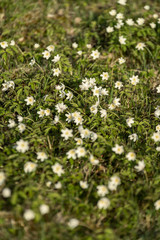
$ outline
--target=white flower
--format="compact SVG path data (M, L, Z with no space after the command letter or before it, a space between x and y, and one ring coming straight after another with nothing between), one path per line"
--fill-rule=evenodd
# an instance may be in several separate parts
M118 0L118 3L122 5L126 5L127 0Z
M149 5L145 5L144 8L146 10L150 10L150 6Z
M138 161L138 165L135 166L134 168L135 168L137 172L143 171L145 167L145 164L143 160L142 161Z
M136 154L133 152L129 152L126 156L126 158L130 161L134 161L136 158Z
M118 59L119 64L122 64L126 62L126 60L125 59L121 57L121 58Z
M73 218L69 220L68 225L71 229L72 229L76 228L79 224L79 220L78 220L74 218Z
M48 181L46 184L47 187L50 187L52 183L51 181Z
M88 129L81 129L80 134L81 134L81 138L89 138L90 136L90 130Z
M33 97L31 95L29 98L28 96L25 100L27 105L33 105L33 104L35 101Z
M42 51L43 58L49 59L50 57L50 52L46 50L43 52Z
M53 124L57 124L59 121L59 116L56 115L53 121Z
M15 41L13 40L11 40L10 45L13 46L15 45Z
M42 162L48 158L47 154L44 152L37 152L37 159L41 160L41 162Z
M78 157L78 158L83 157L86 155L86 151L84 147L79 147L76 149L76 153Z
M9 119L8 122L9 122L8 127L11 128L15 127L16 125L15 121L11 119Z
M134 24L134 23L133 19L127 19L126 22L129 26L133 26Z
M153 22L151 23L150 24L150 25L152 29L156 28L156 24Z
M19 115L17 116L18 122L22 122L23 121L23 117Z
M48 205L45 204L41 204L43 205L40 205L39 210L40 208L40 213L43 215L47 214L48 212L49 214L50 209Z
M62 132L61 136L64 137L65 140L67 140L71 137L73 137L73 133L72 135L73 130L72 129L64 128L66 129L62 129L61 132Z
M57 85L56 84L55 89L59 91L64 91L65 90L65 86L62 82L61 85Z
M87 189L88 187L88 183L85 181L80 181L80 183L79 183L82 189Z
M62 187L62 186L61 182L58 182L54 185L55 189L61 189Z
M120 29L122 25L118 22L115 26L116 29Z
M156 19L158 18L158 14L153 14L153 18Z
M160 146L155 149L158 151L160 151Z
M2 196L5 198L9 198L11 195L11 190L8 188L4 188L2 192Z
M4 49L8 47L8 43L5 41L1 42L0 41L0 46Z
M91 56L92 56L94 60L100 57L100 52L97 50L94 51L93 49Z
M59 76L61 73L60 69L58 68L54 69L52 69L54 73L52 74L55 76Z
M97 205L99 209L107 209L110 205L110 200L109 199L104 197L105 198L102 198L98 201Z
M92 78L88 79L86 78L82 80L82 85L80 85L81 90L88 90L88 89L93 87L97 84L94 82L96 82L95 78Z
M122 184L121 183L121 181L119 177L117 176L112 176L109 181L108 184L108 186L109 190L113 191L117 190L118 185Z
M101 109L100 112L102 118L106 118L107 116L107 111L105 109Z
M24 153L29 150L29 146L28 141L23 141L25 140L21 139L20 140L16 142L16 149L19 153L20 152Z
M114 183L116 182L110 181L108 183L108 189L111 191L116 191L117 189L117 184Z
M119 13L116 15L116 19L120 19L120 20L124 18L124 17L123 13Z
M107 88L102 88L101 91L101 95L104 96L108 95L108 90L105 89ZM99 103L98 101L97 105L97 107Z
M110 33L114 31L114 28L109 26L106 28L107 33Z
M160 110L160 106L158 106L157 105L156 110Z
M45 110L44 110L40 108L39 112L38 110L37 112L39 116L40 117L44 117L45 113Z
M4 183L6 178L5 173L1 171L0 174L0 186Z
M82 125L81 124L78 128L79 133L83 133L82 132L84 129Z
M80 138L75 138L76 144L78 145L82 145L83 144L83 140Z
M26 173L30 173L35 171L37 167L37 164L30 161L29 161L25 163L24 168L24 172Z
M120 105L119 100L120 102L120 98L115 98L113 99L113 103L115 106L119 106Z
M73 93L71 91L67 91L69 92L65 95L67 96L66 99L71 100L73 97Z
M60 176L65 173L64 172L62 165L58 163L56 163L51 167L53 171L53 172L57 174L59 176Z
M118 88L119 90L123 87L123 83L120 81L116 81L115 84L115 88Z
M99 136L95 133L91 131L90 133L90 137L93 143L97 138Z
M26 127L26 125L22 123L21 122L18 126L18 128L20 132L21 133L25 131Z
M114 110L116 107L113 103L108 105L110 110Z
M69 124L73 119L72 113L66 113L65 116L67 117L66 120Z
M117 12L116 11L115 9L112 10L108 13L112 16L115 16Z
M137 85L135 84L139 83L139 80L138 75L134 75L130 78L129 78L131 82L132 85Z
M73 119L76 124L77 125L82 124L83 120L82 116L81 116L80 112L77 112L77 111L73 113L72 114Z
M99 160L94 157L93 155L90 155L89 159L91 164L94 165L98 165L99 164Z
M127 119L126 122L129 127L132 127L132 125L134 122L134 118L131 118L131 117Z
M125 23L121 20L123 19L118 19L117 25L115 25L115 28L120 29L124 24Z
M13 89L15 88L15 83L12 81L8 81L8 83L5 79L5 83L2 84L2 87L3 85L2 91L6 91L10 88L14 88Z
M112 151L116 152L115 153L120 155L121 154L125 151L124 150L123 146L121 146L117 144L116 143L115 147L112 148Z
M156 210L159 210L160 208L160 200L157 200L154 204Z
M29 64L31 66L33 66L35 63L35 59L32 59Z
M156 131L159 132L160 132L160 125L157 125L156 127Z
M157 91L157 93L160 93L160 85L156 87Z
M61 90L63 91L59 91L59 96L60 98L64 98L66 94L65 91Z
M59 96L62 98L64 98L66 94L65 91L62 90L62 92L61 90Z
M96 114L98 111L97 105L92 105L90 108L91 113Z
M135 143L138 139L138 135L135 133L133 134L132 134L128 136L131 141L132 139Z
M61 90L59 90L59 94L60 98L64 98L66 94L65 91Z
M61 58L58 54L55 56L54 57L52 60L52 62L57 63L60 59Z
M71 159L76 159L76 153L75 149L73 149L69 150L66 154L67 154L67 156L68 159L73 158Z
M158 106L157 105L156 110L154 113L157 118L160 116L160 106Z
M160 141L160 132L155 132L151 138L156 142Z
M137 21L138 25L143 25L145 21L144 18L138 18Z
M35 213L30 209L29 209L25 211L24 215L23 215L25 220L29 221L34 219L35 217Z
M95 86L93 90L92 88L93 96L95 96L99 97L99 96L101 93L101 87L99 87L99 88Z
M82 124L83 120L82 116L78 115L80 116L75 117L74 120L75 124L77 125Z
M80 56L82 55L82 51L81 50L76 53Z
M14 90L15 84L13 81L8 81L8 87L11 88L11 86Z
M34 46L35 49L39 48L41 46L37 43L35 43Z
M51 112L52 111L48 108L45 110L44 111L46 116L49 116Z
M72 45L72 46L75 50L78 46L78 45L75 41Z
M110 179L110 181L117 185L117 186L121 184L121 181L119 177L117 176L112 176Z
M3 88L2 87L2 91L7 91L9 88L9 86L7 82L5 81L6 82L2 84Z
M122 36L120 36L119 39L120 44L124 44L122 45L126 44L126 38L125 38Z
M104 197L107 193L108 195L108 190L106 186L104 185L98 185L97 188L98 191L97 192L98 195L102 197Z
M140 50L144 50L144 49L146 45L143 43L141 42L136 45L136 49Z
M91 50L92 46L91 44L87 44L86 46L89 50L90 48Z
M63 103L59 103L55 105L55 107L58 112L59 113L60 113L64 112L67 108L67 106L62 102Z
M53 52L55 50L55 46L53 45L51 45L47 47L47 49L49 52Z
M100 75L102 78L102 80L108 80L109 76L108 72L104 72Z
M7 91L9 88L8 82L5 80L5 83L2 84L3 88L2 87L2 91Z
M116 24L120 24L118 25L123 26L124 25L124 21L123 23L122 19L118 19L118 23Z

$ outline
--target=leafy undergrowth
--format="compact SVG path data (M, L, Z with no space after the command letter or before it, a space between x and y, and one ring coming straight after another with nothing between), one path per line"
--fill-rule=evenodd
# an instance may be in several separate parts
M0 240L6 240L11 239L16 240L23 239L44 240L77 239L90 240L94 239L103 240L137 240L160 239L160 160L160 79L159 75L160 29L159 2L122 0L114 1L32 1L8 1L2 0L0 4L0 30L1 34L0 45L0 114L1 118L0 155Z

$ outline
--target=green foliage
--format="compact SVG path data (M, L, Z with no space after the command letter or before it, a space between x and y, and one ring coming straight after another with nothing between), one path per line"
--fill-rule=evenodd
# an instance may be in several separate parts
M155 149L160 145L151 138L160 122L154 113L156 107L160 105L160 96L155 88L160 84L159 76L160 24L151 16L158 11L158 1L145 0L145 5L151 5L150 11L145 11L143 1L128 1L127 6L122 6L113 1L95 0L91 1L55 0L35 1L31 0L25 1L18 0L14 1L1 0L0 7L0 20L1 41L7 41L8 47L4 49L0 47L0 119L0 127L1 131L0 142L0 171L5 172L6 180L0 187L0 239L27 240L49 240L53 239L76 240L136 240L160 239L160 214L155 209L154 203L160 198L160 179L159 175L160 161L160 152ZM66 154L69 150L78 148L74 139L80 137L78 125L66 121L66 113L73 113L77 111L80 113L83 119L83 127L97 134L96 142L87 138L83 140L83 147L87 150L87 154L82 158L68 159ZM115 175L121 178L121 182L116 191L109 191L108 197L111 203L108 209L98 209L97 203L100 198L97 193L97 185L108 185L110 178ZM87 91L81 91L80 86L85 78L95 78L96 86L108 89L108 95L100 96L100 106L96 115L89 109L98 101L91 88ZM137 17L145 17L145 26L136 25L130 26L125 23L120 29L116 29L111 33L106 32L106 26L114 27L118 21L108 13L112 8L124 14L125 20L131 18L136 22ZM16 142L22 139L29 142L29 150L22 154L16 150ZM62 84L65 86L64 93L72 92L74 97L70 100L61 96L55 86ZM52 171L52 166L57 162L61 164L66 172L60 177ZM24 165L30 161L37 164L36 171L29 173L24 172ZM33 221L26 221L23 216L26 209L32 209L36 215ZM56 48L47 61L42 54L48 46L53 44ZM64 128L73 129L73 137L65 141L61 134ZM111 150L116 144L123 145L125 154L120 155ZM67 106L67 110L63 113L58 114L55 105L62 102ZM47 204L50 208L49 214L41 215L39 208L41 204ZM18 115L22 116L26 129L21 133L18 127ZM79 219L79 225L73 229L69 228L68 223L71 218ZM48 158L42 162L37 159L37 152L45 151ZM108 107L116 98L120 98L120 105L113 110ZM128 161L126 154L133 150L136 154L136 161ZM135 167L143 159L145 163L144 171L136 172ZM50 116L39 117L38 112L42 109L50 109ZM134 75L138 75L140 82L136 85L132 85L129 79ZM5 198L2 193L5 187L12 189L10 198ZM15 86L3 91L4 82L14 81ZM25 99L32 95L36 102L32 105L26 105ZM100 53L99 59L94 60L91 56L92 51L97 49ZM89 159L90 154L100 161L98 165L92 165ZM145 43L146 46L142 52L135 48L139 42ZM126 119L134 117L134 125L130 128L126 123ZM135 132L138 136L138 140L134 142L127 137ZM89 186L86 190L80 187L80 181L87 181ZM125 45L119 44L119 35L127 38ZM109 73L109 79L103 81L101 75L104 71ZM10 119L16 121L16 126L12 128L7 127ZM61 73L58 77L53 75L53 69L60 68ZM115 81L121 81L123 85L122 89L115 88ZM57 64L51 61L58 53L61 57ZM104 108L107 112L107 117L103 118L99 112ZM55 189L55 183L61 182L63 188ZM122 57L127 61L121 65L117 60ZM156 21L156 28L152 29L149 24ZM58 123L53 123L56 115L60 117ZM74 49L71 44L78 43L78 48ZM34 43L40 43L39 49L34 47ZM16 40L14 46L10 45L12 39ZM87 48L86 44L92 44L92 49ZM81 50L82 56L76 53ZM35 60L33 66L31 60Z

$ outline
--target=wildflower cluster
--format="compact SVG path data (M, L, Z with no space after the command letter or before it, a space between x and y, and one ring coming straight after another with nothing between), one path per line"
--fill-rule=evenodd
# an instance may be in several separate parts
M50 221L66 233L74 231L79 235L78 229L84 230L83 239L91 239L85 237L90 229L98 239L118 239L117 236L124 238L129 234L136 217L149 219L145 224L149 227L152 216L153 220L160 209L159 180L160 134L160 84L157 66L159 46L157 42L159 31L160 18L157 12L153 11L151 6L147 5L142 7L143 14L130 13L131 8L129 0L117 0L113 8L105 8L103 13L95 14L95 20L91 14L87 28L88 34L84 31L82 40L78 29L84 29L84 21L76 20L73 25L77 31L73 39L67 36L67 32L62 25L56 35L63 41L55 40L53 30L48 26L45 34L50 37L45 42L37 39L29 48L24 39L15 40L5 39L0 43L2 58L1 84L2 122L1 150L0 177L0 194L2 198L0 210L9 208L26 226L30 221L36 224ZM48 12L49 23L52 17L60 21L64 11L60 8L58 17ZM115 235L111 227L112 222L119 235ZM141 229L133 235L139 240ZM15 69L19 63L19 69ZM102 230L103 236L99 234ZM69 238L73 237L72 232ZM120 233L122 228L124 233Z

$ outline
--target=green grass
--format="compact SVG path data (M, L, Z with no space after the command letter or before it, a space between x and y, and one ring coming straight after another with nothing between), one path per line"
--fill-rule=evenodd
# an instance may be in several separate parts
M30 0L24 1L19 0L15 1L1 0L0 5L0 42L7 41L8 47L4 49L0 46L0 171L5 173L6 179L4 183L0 185L0 240L62 240L95 240L160 240L160 210L156 210L154 204L160 197L160 152L156 148L160 146L160 142L156 142L151 138L156 131L156 126L160 124L160 118L155 116L156 107L160 105L160 93L156 90L160 82L159 64L160 56L160 24L152 15L159 12L159 1L134 1L128 0L126 6L122 6L115 1L94 0L60 1L43 0L39 1ZM65 113L71 113L79 111L83 119L83 127L97 134L97 140L83 139L83 147L88 151L84 157L73 159L68 159L66 153L71 149L77 148L74 138L80 138L78 127L74 121L67 123ZM113 175L120 176L121 182L116 191L111 191L105 196L111 201L108 209L98 209L97 204L101 197L97 193L97 185L107 185ZM81 91L80 86L85 78L95 78L97 87L107 88L108 96L100 96L100 106L96 115L90 112L90 107L96 104L98 98L93 95L91 88L87 91ZM111 33L106 33L106 27L116 25L116 19L108 13L113 9L124 14L124 26ZM61 98L56 86L63 83L65 87L65 93L72 92L74 97L70 100ZM23 153L16 151L16 142L21 139L29 142L29 150ZM135 21L141 17L146 20L143 26L130 26L125 23L126 19L131 18ZM36 163L38 168L33 172L27 174L24 170L24 165L29 161ZM61 164L65 172L60 177L52 171L52 166L57 162ZM54 45L55 49L48 60L44 59L42 54L48 45ZM73 137L66 140L60 135L63 128L73 129ZM24 219L24 213L28 209L32 209L35 214L35 218L29 222ZM26 129L21 134L18 128L17 115L22 116ZM51 210L46 215L42 215L39 210L40 204L47 204ZM10 88L6 91L2 91L5 80L15 82L15 88ZM116 143L124 147L124 154L118 155L112 149ZM58 114L55 105L62 102L68 107L63 113ZM37 112L41 109L51 109L51 115L40 118ZM38 161L36 152L44 151L48 157L44 162ZM73 229L69 228L68 223L71 218L79 219L79 225ZM115 98L120 98L120 105L113 110L108 108ZM134 167L144 159L145 167L143 171L137 172ZM134 151L136 155L136 161L130 161L125 157L130 151ZM89 162L89 153L99 160L99 164L95 166ZM135 86L128 80L134 75L138 75L139 83ZM26 105L25 99L32 95L36 101L32 105ZM100 57L94 61L91 55L92 51L97 49L100 53ZM135 47L139 42L144 42L146 46L143 51L138 51ZM8 199L4 197L3 191L6 187L11 189L11 195ZM130 140L128 136L134 133L138 134L138 140L134 142ZM52 68L59 68L62 73L58 76L53 76ZM130 117L134 118L134 124L130 128L125 121ZM81 189L79 181L87 181L88 189ZM109 79L102 81L101 75L104 71L109 73ZM57 53L62 57L56 64L51 61ZM125 46L119 43L119 36L123 36L127 39ZM120 90L115 87L115 81L121 81L124 85ZM106 118L100 117L100 109L104 109L108 112ZM9 119L16 121L16 126L12 128L8 127ZM59 181L63 184L61 189L55 189L54 185ZM121 65L117 62L121 56L127 61ZM59 115L59 122L55 125L53 121L56 115ZM156 23L156 28L152 29L149 24L152 22ZM36 63L32 66L28 65L34 57ZM144 5L150 5L150 11L144 10ZM71 44L75 42L79 45L75 50ZM80 50L84 53L80 57L76 52ZM14 46L9 45L11 40L16 41ZM46 187L47 181L51 181L51 187ZM39 48L34 48L35 43L41 44ZM85 44L91 44L92 48L88 49Z

